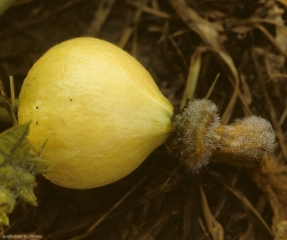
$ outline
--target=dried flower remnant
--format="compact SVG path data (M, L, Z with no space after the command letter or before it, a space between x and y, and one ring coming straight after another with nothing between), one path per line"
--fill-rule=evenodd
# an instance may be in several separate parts
M265 153L270 153L273 151L275 144L275 134L271 125L268 121L262 118L255 116L250 116L245 118L237 120L232 124L223 126L222 124L217 130L217 134L221 136L218 143L218 147L214 154L217 156L221 156L221 161L228 163L229 159L234 159L233 165L248 167L252 167L260 163L262 158Z
M215 131L219 125L219 116L216 114L217 110L217 106L209 100L197 100L193 101L189 101L184 108L181 113L174 116L175 140L175 145L179 148L181 157L183 161L188 167L194 171L196 171L207 164L212 153L215 149L216 145Z
M262 118L254 116L247 117L236 121L232 124L228 125L220 125L220 118L217 113L217 108L214 103L206 99L189 101L181 112L177 114L173 117L173 124L175 133L174 142L179 151L181 159L188 168L196 172L203 166L207 165L213 155L217 161L242 167L253 167L260 163L262 158L265 153L271 153L275 145L275 134L270 123L266 120Z

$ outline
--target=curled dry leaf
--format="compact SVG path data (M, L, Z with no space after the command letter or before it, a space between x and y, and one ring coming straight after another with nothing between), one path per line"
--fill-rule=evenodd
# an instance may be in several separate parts
M185 0L169 0L171 4L174 8L183 21L187 24L190 29L194 31L200 36L207 46L207 47L218 55L228 68L227 72L230 77L230 81L235 85L234 90L228 105L226 109L233 109L238 93L238 83L239 85L238 73L233 61L229 54L222 43L221 43L218 31L218 27L213 24L207 20L201 17L197 12L190 8L188 6ZM227 123L230 117L231 111L225 111L222 117L222 122Z
M270 204L274 214L273 219L272 227L275 234L281 234L279 230L278 230L280 225L282 221L286 221L287 217L287 167L279 163L277 159L273 156L266 156L262 165L259 170L254 170L254 169L250 171L250 175L254 180L259 187L265 192Z

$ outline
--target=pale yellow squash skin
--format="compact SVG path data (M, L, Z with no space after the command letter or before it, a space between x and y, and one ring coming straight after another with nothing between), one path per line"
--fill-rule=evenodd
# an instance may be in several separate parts
M45 174L46 178L63 187L81 189L99 187L116 181L124 177L138 167L151 152L165 141L171 133L171 119L173 112L173 106L161 93L147 70L134 58L123 50L108 42L93 38L84 37L69 40L53 47L36 62L29 72L23 84L19 98L19 108L18 115L20 124L31 120L30 131L28 139L37 149L48 139L43 152L43 158L53 162L54 173Z

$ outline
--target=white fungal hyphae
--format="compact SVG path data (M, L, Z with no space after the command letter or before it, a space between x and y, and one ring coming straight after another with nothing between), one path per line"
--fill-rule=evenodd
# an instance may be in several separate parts
M275 146L275 133L270 123L266 120L260 117L252 116L237 120L233 124L232 125L222 126L220 131L222 136L219 145L220 151L226 155L228 155L235 159L235 165L253 166L259 162L262 158L265 153L272 153Z
M262 118L254 116L247 117L236 121L232 124L228 125L221 125L219 117L217 113L217 108L215 104L208 100L204 99L200 100L189 101L182 111L173 117L174 140L175 146L179 151L181 159L190 171L197 172L203 166L207 165L212 154L215 161L237 166L242 167L254 167L261 163L265 153L269 154L273 151L275 144L275 133L270 123L266 120Z
M219 117L216 112L217 112L217 107L212 101L205 99L199 100L189 101L181 112L174 117L175 138L174 139L175 146L179 149L181 159L185 164L190 171L196 172L203 166L207 164L212 153L216 146L215 143L217 142L216 135L216 130L219 125Z

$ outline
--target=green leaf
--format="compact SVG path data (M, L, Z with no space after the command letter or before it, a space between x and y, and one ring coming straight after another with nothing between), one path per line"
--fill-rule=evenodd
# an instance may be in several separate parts
M7 215L7 214L0 210L0 225L10 226L9 225L9 219Z
M19 193L21 198L26 202L34 206L37 206L37 199L33 191L34 190L26 186L22 186L20 190L19 188Z
M15 197L12 192L8 189L2 186L0 188L0 225L4 225L8 226L9 224L9 219L7 215L7 213L11 213L13 211L15 204Z
M0 225L9 225L9 220L7 215L13 211L16 202L18 198L34 206L37 206L37 199L33 191L36 184L36 180L35 175L50 172L50 165L48 161L43 160L41 155L45 144L39 149L39 153L35 155L35 150L26 138L29 131L30 122L13 127L0 134L0 180L1 184L0 189Z
M0 134L0 155L5 156L10 156L17 150L23 153L26 153L30 146L30 145L27 141L23 141L28 133L29 127L30 122L27 123L13 127L7 130Z

